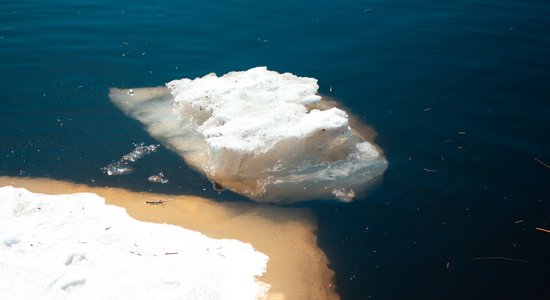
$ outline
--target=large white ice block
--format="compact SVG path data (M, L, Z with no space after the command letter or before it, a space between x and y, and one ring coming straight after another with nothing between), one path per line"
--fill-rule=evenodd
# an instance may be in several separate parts
M188 164L201 171L212 181L219 185L258 201L285 202L334 197L344 201L350 201L382 175L387 167L387 162L376 145L366 140L358 128L351 128L348 113L323 100L317 93L318 87L316 79L271 71L264 67L258 67L246 71L231 72L219 77L212 73L200 78L175 80L166 84L168 88L110 89L111 100L126 113L143 123L151 135L182 156Z

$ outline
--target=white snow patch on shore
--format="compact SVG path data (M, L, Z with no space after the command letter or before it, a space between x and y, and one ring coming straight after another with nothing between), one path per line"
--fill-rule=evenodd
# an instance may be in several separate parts
M268 256L254 250L250 244L228 239L219 240L206 237L200 233L172 225L141 222L129 217L123 208L105 204L104 199L94 194L86 193L63 195L49 195L33 193L21 188L3 187L0 191L0 289L3 299L265 299L270 286L255 279L265 272Z

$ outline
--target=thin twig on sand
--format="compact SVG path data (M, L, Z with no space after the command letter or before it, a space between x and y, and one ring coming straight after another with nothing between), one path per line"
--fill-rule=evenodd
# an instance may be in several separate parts
M161 205L165 203L166 202L171 201L169 200L164 200L161 199L157 200L145 201L146 204L153 205Z

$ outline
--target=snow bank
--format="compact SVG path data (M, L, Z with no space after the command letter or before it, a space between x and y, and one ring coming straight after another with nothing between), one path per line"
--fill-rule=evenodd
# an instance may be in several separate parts
M94 194L46 195L32 193L24 189L5 187L0 189L0 289L4 299L264 299L270 286L255 279L265 272L268 257L254 250L251 245L235 240L218 240L209 238L197 232L171 225L140 222L130 218L122 208L103 204L105 200Z
M260 67L241 72L231 72L220 77L212 73L200 78L175 80L167 83L171 96L163 88L121 90L111 88L110 95L113 102L129 115L145 124L150 134L181 155L190 165L202 171L217 184L260 201L290 201L334 197L347 201L352 200L349 196L362 191L386 170L387 162L377 147L360 136L349 125L347 112L335 107L325 108L320 105L321 97L316 94L318 89L317 80L286 73L282 74ZM336 195L347 195L341 198Z

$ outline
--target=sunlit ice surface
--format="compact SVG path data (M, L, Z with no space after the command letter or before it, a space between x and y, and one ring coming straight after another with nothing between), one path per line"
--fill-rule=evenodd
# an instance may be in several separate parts
M219 77L213 73L194 79L182 79L169 82L163 87L125 89L111 88L109 94L111 101L129 116L141 122L152 136L177 153L192 167L202 172L218 186L226 188L260 202L290 202L314 199L336 198L342 201L351 201L379 179L387 168L388 163L379 147L373 143L365 129L365 125L338 106L337 102L317 94L318 86L316 79L271 71L264 67L257 67L245 71L231 72Z
M1 282L2 299L216 299L266 299L270 286L256 278L265 273L269 257L255 250L252 245L233 239L213 239L195 231L172 225L137 221L129 216L123 208L105 204L105 199L93 193L80 193L53 195L33 193L25 189L7 186L0 189L0 238L3 242L0 247ZM48 182L49 186L56 187L55 182Z

